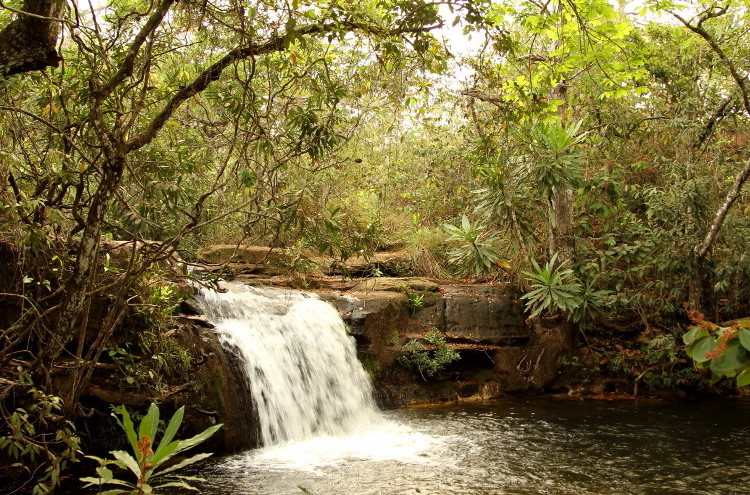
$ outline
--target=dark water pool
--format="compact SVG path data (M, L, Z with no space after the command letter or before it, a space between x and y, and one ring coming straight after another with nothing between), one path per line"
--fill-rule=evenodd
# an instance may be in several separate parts
M386 422L347 438L325 438L213 460L197 473L208 479L201 487L202 492L215 495L242 494L301 494L300 486L315 495L428 494L548 494L552 495L617 494L750 494L750 403L712 400L679 403L622 401L607 402L546 398L515 398L490 402L402 410L385 413Z

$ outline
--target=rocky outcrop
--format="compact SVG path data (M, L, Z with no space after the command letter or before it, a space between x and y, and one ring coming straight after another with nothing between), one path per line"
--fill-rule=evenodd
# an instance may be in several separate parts
M202 262L210 264L238 263L257 264L272 264L281 265L284 259L284 255L283 250L263 246L241 245L214 245L200 251L197 256Z
M556 376L560 357L575 347L574 331L566 321L536 319L530 322L524 320L523 307L514 289L507 285L444 285L433 281L409 278L368 279L346 292L321 292L320 296L338 309L358 344L358 352L366 364L373 363L377 398L382 407L396 407L450 401L481 400L500 396L506 393L544 389ZM402 348L410 339L422 340L427 331L436 330L444 336L449 347L458 352L461 358L433 377L427 379L400 366L396 360L403 354Z
M476 286L465 285L461 286L445 286L435 303L416 313L415 317L426 325L436 327L450 338L455 340L462 339L470 342L490 344L508 343L514 339L527 339L530 335L523 318L522 307L515 293L510 287L504 285Z
M393 292L412 293L437 292L440 287L438 283L422 278L409 277L401 278L382 277L380 278L374 278L366 279L356 284L351 290L355 292L389 291Z

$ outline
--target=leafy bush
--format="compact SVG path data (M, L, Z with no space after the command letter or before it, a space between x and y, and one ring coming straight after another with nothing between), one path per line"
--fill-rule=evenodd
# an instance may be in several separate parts
M96 472L99 477L85 477L80 480L87 483L84 487L111 485L123 486L128 489L112 489L102 492L110 495L121 494L141 495L151 493L156 489L171 487L194 490L188 481L203 481L199 478L172 474L176 470L209 457L211 453L200 453L182 460L166 468L158 469L165 463L180 453L201 443L214 434L223 425L219 424L210 427L201 433L187 440L173 440L183 420L184 406L178 409L172 417L157 447L156 441L159 419L159 408L152 403L136 431L130 415L124 405L113 409L120 417L115 416L118 423L125 433L132 450L132 455L124 451L111 451L116 460L103 459L95 456L86 456L99 462ZM115 478L110 465L123 469L129 469L136 478L135 483Z
M62 420L63 402L60 397L45 393L34 386L29 373L18 366L19 377L17 382L4 390L5 394L14 394L23 406L16 407L12 413L3 412L4 424L0 424L0 454L7 459L16 462L10 466L23 468L33 477L34 483L31 493L37 495L52 493L59 483L63 472L70 463L78 462L79 448L80 443L74 424L67 420ZM14 393L13 389L23 390L23 395ZM50 432L50 427L57 427L56 431Z
M437 329L433 328L424 335L424 339L428 346L413 338L402 347L403 355L398 358L396 362L405 367L419 372L425 381L427 377L431 377L451 363L461 358L460 355L448 346L443 336L439 333Z
M725 376L735 378L737 387L750 385L750 330L743 328L736 324L727 327L723 327L706 321L701 314L694 311L688 313L694 325L683 336L683 341L687 346L686 352L693 360L698 368L707 368L711 370L712 382L716 382Z

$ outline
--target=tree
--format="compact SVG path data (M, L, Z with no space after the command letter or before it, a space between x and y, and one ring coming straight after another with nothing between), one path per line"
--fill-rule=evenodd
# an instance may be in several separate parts
M750 117L750 86L745 75L747 68L743 68L727 52L708 27L708 21L724 17L730 30L734 30L732 38L746 32L744 18L744 6L737 6L731 1L718 4L701 5L701 11L690 20L680 14L676 4L668 11L689 30L702 38L716 55L734 82L746 116ZM737 173L723 201L717 209L709 226L702 239L693 248L696 284L690 301L696 309L702 310L708 295L706 291L707 281L705 260L716 241L731 207L739 197L742 188L750 176L750 158Z
M463 92L466 96L492 104L501 118L500 142L508 135L503 129L518 126L520 131L515 134L536 136L527 157L513 162L529 161L540 169L527 177L538 179L545 169L550 173L539 183L550 214L548 226L549 257L557 251L562 261L574 260L575 244L573 209L575 168L581 166L581 159L569 160L555 150L554 140L550 140L554 129L572 129L576 121L584 117L592 99L591 91L597 92L600 99L617 98L627 95L641 71L640 53L629 44L630 24L606 2L555 2L542 5L532 2L523 2L517 5L499 4L487 15L493 51L489 51L486 59L475 62L481 83L488 89L472 88ZM486 152L488 156L498 152L496 144ZM576 164L571 169L555 166L565 164ZM577 154L570 146L563 152ZM585 84L586 79L594 81L594 87ZM492 127L484 122L477 125Z
M159 0L146 3L115 0L102 10L87 12L50 0L24 3L25 12L3 12L3 37L14 42L2 45L0 62L9 67L0 83L3 143L2 178L2 253L18 270L8 274L9 282L0 299L11 308L0 321L0 369L22 396L23 384L14 380L17 365L32 372L32 381L45 392L61 396L66 418L78 415L78 398L86 389L104 346L123 321L132 303L148 304L155 263L169 260L184 238L235 212L245 216L247 223L288 221L295 206L277 196L289 164L321 169L333 150L347 139L344 131L354 123L350 109L342 106L347 90L336 78L341 47L353 44L362 51L350 63L409 65L431 58L432 29L441 24L434 4L418 1L340 3L336 1L252 2L182 2ZM41 45L49 56L59 34L64 33L59 69L46 73L27 73L50 64L40 58L24 58L26 65L15 62L13 47L35 29L46 34ZM103 251L103 235L129 241L124 262L110 266ZM165 229L149 229L148 198L163 198ZM223 192L239 189L241 200L220 212ZM207 146L213 153L193 153L185 143L192 147ZM147 232L157 233L157 242L144 242ZM56 380L64 362L67 379ZM185 141L174 134L178 127L185 129Z

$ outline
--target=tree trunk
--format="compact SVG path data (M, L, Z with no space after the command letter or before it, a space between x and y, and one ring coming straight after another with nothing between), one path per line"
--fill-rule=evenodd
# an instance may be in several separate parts
M556 191L552 199L552 206L554 214L554 223L552 227L552 243L554 251L558 253L558 258L561 262L568 261L572 264L574 262L575 248L575 239L573 233L573 193L572 189L567 188L563 191Z
M120 183L125 165L125 157L116 157L105 165L101 182L95 194L88 213L79 245L75 263L71 274L65 284L65 299L61 305L60 313L49 343L43 353L47 359L55 360L76 333L76 329L85 324L81 319L84 312L85 302L92 278L96 276L96 266L98 255L98 250L104 221L110 202Z
M64 0L25 0L21 9L22 13L18 13L13 21L0 31L0 77L37 70L42 70L47 67L57 67L62 59L56 49L57 41L61 28L61 18L64 12L65 4Z

